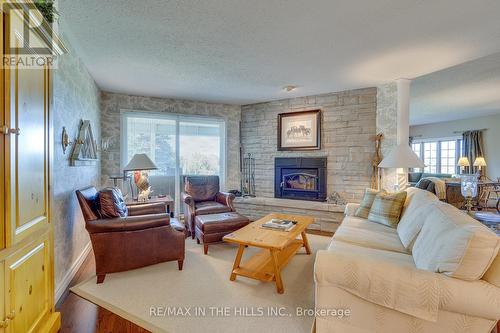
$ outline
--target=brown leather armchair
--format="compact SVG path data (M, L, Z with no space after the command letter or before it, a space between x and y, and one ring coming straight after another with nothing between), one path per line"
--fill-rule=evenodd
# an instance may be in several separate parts
M75 191L85 220L87 232L89 232L96 263L97 283L102 283L107 273L119 272L138 268L167 261L177 260L179 270L182 270L183 262L185 255L185 238L184 225L169 217L163 204L149 204L128 206L128 217L107 218L101 219L97 207L98 193L94 186Z
M195 217L198 215L204 215L228 212L234 212L233 201L235 197L232 193L219 192L219 176L185 176L185 187L182 196L185 224L194 240L195 236Z

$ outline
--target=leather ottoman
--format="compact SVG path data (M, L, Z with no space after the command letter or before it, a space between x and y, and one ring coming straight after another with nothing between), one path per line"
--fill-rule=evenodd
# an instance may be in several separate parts
M251 221L248 218L235 212L227 212L223 213L195 216L195 235L198 244L203 243L204 247L204 253L208 254L208 244L221 242L224 236L245 226Z

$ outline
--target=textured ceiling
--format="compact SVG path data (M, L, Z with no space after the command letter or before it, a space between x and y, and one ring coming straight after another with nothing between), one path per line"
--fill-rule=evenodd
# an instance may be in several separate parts
M420 77L413 81L411 87L410 110L410 121L413 125L446 121L471 118L500 113L500 52L492 55Z
M500 51L500 0L335 0L188 0L180 1L134 0L59 0L62 28L102 90L160 97L175 97L198 100L241 104L372 86L401 77L413 78ZM283 92L282 87L289 84L298 85L298 89L290 93Z

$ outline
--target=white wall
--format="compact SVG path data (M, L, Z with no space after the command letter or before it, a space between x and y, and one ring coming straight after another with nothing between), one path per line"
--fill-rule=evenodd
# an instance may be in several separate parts
M454 121L412 126L410 128L410 136L416 137L414 139L436 138L454 136L458 135L453 131L458 131L482 129L487 129L483 134L485 157L487 163L486 174L489 178L494 179L500 176L500 114Z

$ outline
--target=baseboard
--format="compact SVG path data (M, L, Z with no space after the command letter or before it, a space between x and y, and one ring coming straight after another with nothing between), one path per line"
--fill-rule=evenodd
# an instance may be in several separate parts
M57 304L62 295L63 295L82 264L91 250L91 243L89 242L84 248L82 252L78 257L64 276L60 283L56 286L55 291L55 304Z

